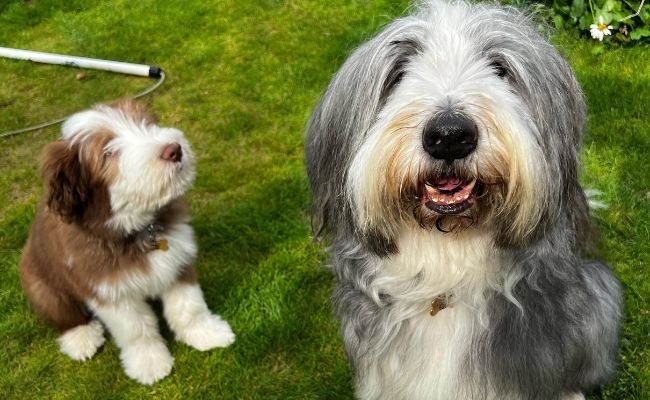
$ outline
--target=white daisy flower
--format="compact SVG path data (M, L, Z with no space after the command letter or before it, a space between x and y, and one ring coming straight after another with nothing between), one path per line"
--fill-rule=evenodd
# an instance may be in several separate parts
M590 25L590 32L593 39L597 39L600 41L602 41L605 35L611 35L611 29L614 28L610 25L606 25L602 16L599 16L599 23Z

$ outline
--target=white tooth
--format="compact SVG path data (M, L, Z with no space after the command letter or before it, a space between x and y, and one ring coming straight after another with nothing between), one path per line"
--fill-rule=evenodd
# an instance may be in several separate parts
M472 192L471 191L476 183L476 179L473 179L465 188L468 192Z

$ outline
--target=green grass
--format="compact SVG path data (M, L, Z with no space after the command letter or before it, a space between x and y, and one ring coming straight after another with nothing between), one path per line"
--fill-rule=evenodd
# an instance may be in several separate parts
M156 1L8 0L0 3L0 46L47 51L162 66L168 81L147 99L164 124L177 126L186 133L198 156L198 176L190 198L200 252L197 264L208 305L231 323L238 336L233 347L202 353L167 338L176 361L171 375L153 386L141 386L128 379L120 368L116 346L111 340L91 361L75 363L57 351L55 332L33 317L20 288L16 267L42 187L36 171L41 147L58 136L57 126L0 140L0 399L63 399L90 398L141 399L221 398L228 399L351 399L351 377L328 300L333 283L331 276L320 267L326 256L311 241L307 215L309 199L302 157L303 127L312 107L333 73L353 47L407 7L407 1L220 1L176 0ZM625 285L627 310L622 343L622 366L615 380L596 399L650 399L650 278L648 269L650 249L650 187L650 126L647 115L650 102L650 52L645 48L613 49L595 57L591 43L561 33L553 38L575 67L590 105L590 125L584 153L584 184L602 190L609 209L598 212L603 252ZM154 81L92 70L80 81L74 69L0 59L0 131L7 131L64 116L95 103L138 92Z

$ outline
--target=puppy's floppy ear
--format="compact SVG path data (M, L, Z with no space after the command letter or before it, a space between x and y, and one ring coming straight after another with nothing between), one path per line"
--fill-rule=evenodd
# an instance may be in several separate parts
M47 205L53 212L59 215L69 222L82 217L90 194L90 179L89 172L81 163L78 144L71 145L69 141L57 141L46 146L42 155L41 174L45 183Z

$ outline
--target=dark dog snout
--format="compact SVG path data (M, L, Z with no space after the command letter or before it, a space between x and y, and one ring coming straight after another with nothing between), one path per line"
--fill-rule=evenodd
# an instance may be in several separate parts
M478 130L475 123L470 119L462 114L456 113L446 112L437 115L427 122L423 132L423 146L426 152L436 159L440 159L448 161L465 158L474 151L477 145L478 137Z

